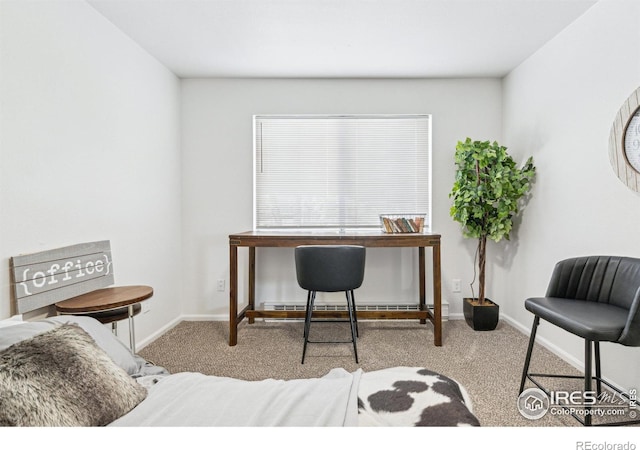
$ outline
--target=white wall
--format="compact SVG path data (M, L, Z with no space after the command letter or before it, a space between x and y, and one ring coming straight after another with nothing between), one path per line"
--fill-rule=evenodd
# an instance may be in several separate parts
M520 156L534 154L538 175L532 198L525 212L514 250L509 253L513 268L498 269L494 277L500 280L500 297L505 299L503 312L528 331L533 316L523 308L524 298L544 295L552 268L558 260L578 255L605 254L640 256L638 225L640 221L640 196L630 190L616 177L608 159L608 139L611 125L620 106L640 84L640 3L635 0L605 0L599 2L584 15L515 70L504 81L504 143ZM603 373L624 387L637 387L640 376L640 349L609 345L603 346ZM539 330L539 337L552 342L556 349L575 362L583 361L583 342L544 324Z
M111 239L116 284L148 284L155 288L150 310L136 318L138 341L144 339L181 314L180 291L180 202L179 101L180 87L178 79L85 2L3 1L1 6L0 161L0 258L1 265L0 319L10 316L9 258L17 254L34 252L87 241ZM128 343L127 322L121 322L121 337Z
M501 132L501 81L492 79L444 80L421 80L213 79L182 80L183 208L183 252L185 312L228 318L229 234L252 229L252 115L278 113L429 113L433 115L433 231L442 235L443 297L448 300L452 314L461 313L461 294L451 294L451 278L471 279L474 243L462 239L459 225L449 218L450 199L448 195L453 183L454 171L453 158L456 142L469 136L479 139L499 139ZM369 249L364 283L357 296L359 303L415 303L417 298L416 251L409 249ZM258 275L257 302L304 302L305 295L296 284L292 249L259 249L257 253ZM216 291L216 279L224 279L228 282L225 292ZM246 266L241 271L240 289L246 280ZM246 248L239 253L246 260Z
M543 294L554 262L569 255L599 253L640 255L640 245L635 238L640 217L639 198L616 178L608 162L608 130L618 107L640 83L640 5L634 0L603 0L503 80L317 80L209 79L180 81L84 2L0 2L0 259L3 266L0 291L0 319L10 315L8 257L89 240L110 239L113 245L117 284L146 283L156 288L150 310L138 318L138 340L144 340L181 314L226 319L229 293L216 291L217 279L229 280L228 234L252 228L252 164L251 115L274 113L433 113L433 230L442 234L443 297L450 302L451 316L461 313L460 298L471 294L466 284L472 277L473 242L462 239L459 226L449 218L449 192L454 179L453 152L457 139L499 139L519 161L533 154L539 172L532 199L511 242L489 243L488 295L501 304L503 315L527 333L532 317L522 308L525 297ZM410 302L416 298L415 255L409 250L371 249L366 279L358 299L367 302ZM302 301L294 279L291 250L258 251L258 297L263 301ZM605 345L603 353L605 372L620 385L633 386L640 377L638 350ZM539 334L574 363L582 359L581 342L543 325ZM451 293L453 277L463 279L463 293ZM403 270L388 271L390 264Z

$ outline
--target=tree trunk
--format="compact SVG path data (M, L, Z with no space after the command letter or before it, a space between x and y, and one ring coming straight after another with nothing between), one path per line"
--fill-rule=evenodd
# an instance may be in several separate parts
M487 238L486 234L482 234L479 239L478 246L478 256L479 278L479 292L478 301L480 305L484 305L485 295L485 274L486 252L486 244ZM476 167L477 185L480 186L482 182L480 175L481 171L479 161L476 159ZM486 213L482 224L483 232L486 225Z
M478 300L480 304L484 304L485 296L485 274L486 252L486 243L487 239L485 234L479 238L478 249L478 255L479 277L479 293Z

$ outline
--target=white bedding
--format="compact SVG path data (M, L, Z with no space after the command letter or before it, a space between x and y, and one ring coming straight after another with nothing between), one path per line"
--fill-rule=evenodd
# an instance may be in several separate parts
M325 377L305 379L248 381L189 372L141 377L137 380L148 388L148 397L129 413L109 425L124 427L139 426L150 427L191 426L304 426L308 427L329 426L349 427L428 426L478 426L478 422L472 411L471 402L465 389L452 379L420 367L394 367L366 373L361 370L351 373L343 369L332 369Z
M330 426L478 426L478 420L473 414L471 402L464 388L454 380L421 367L395 367L368 372L360 370L350 373L340 368L333 369L323 377L305 379L248 381L189 372L172 374L134 354L97 321L88 317L60 316L34 322L1 321L7 326L0 327L0 354L14 344L68 322L77 324L88 333L113 362L147 389L147 397L127 414L109 424L114 427L146 426L150 427L193 426L305 426L309 427Z
M231 378L208 376L198 373L186 372L160 377L158 382L150 388L146 399L129 413L114 422L110 426L323 426L357 426L357 392L362 370L350 373L342 369L334 369L323 377L310 379L245 381Z

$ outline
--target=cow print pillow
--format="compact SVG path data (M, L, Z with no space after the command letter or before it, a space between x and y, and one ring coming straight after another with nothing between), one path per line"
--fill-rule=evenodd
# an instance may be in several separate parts
M452 379L424 368L396 367L364 373L360 382L358 400L360 426L405 426L410 423L416 426L480 426L479 422L472 412L472 406L468 395L462 386Z

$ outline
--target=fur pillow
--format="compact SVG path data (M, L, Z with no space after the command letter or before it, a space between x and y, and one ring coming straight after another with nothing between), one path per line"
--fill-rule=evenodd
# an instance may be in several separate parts
M147 396L147 391L132 378L109 357L81 327L69 323L15 344L0 353L0 425L7 426L101 426L106 425L130 411Z

